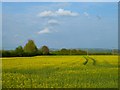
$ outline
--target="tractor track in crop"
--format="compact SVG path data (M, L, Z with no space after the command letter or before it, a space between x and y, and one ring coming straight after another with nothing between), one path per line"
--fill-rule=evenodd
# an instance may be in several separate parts
M96 65L96 59L92 58L93 57L87 57L93 61L93 65Z
M88 56L86 57L87 56L82 56L84 57L86 61L82 63L84 64L82 65L86 65L90 59L91 60L94 62L91 64L95 66L96 64L96 59L93 58Z
M85 59L86 61L82 64L86 65L88 62L88 58L84 56L83 56Z

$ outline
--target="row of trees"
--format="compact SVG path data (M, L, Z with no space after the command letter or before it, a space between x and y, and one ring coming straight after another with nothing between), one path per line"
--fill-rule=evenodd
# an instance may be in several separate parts
M28 41L24 47L20 46L19 46L14 50L4 50L0 51L2 52L2 57L17 57L15 56L19 57L30 56L45 55L86 55L87 54L86 51L79 50L73 49L66 49L64 48L60 50L54 50L56 51L50 50L49 49L47 46L42 46L42 47L38 49L33 40L28 40Z
M2 50L2 57L13 57L18 56L19 57L26 56L30 56L43 55L49 55L49 48L46 46L42 46L42 48L38 49L33 40L28 40L28 42L24 47L20 46L19 46L14 50Z
M117 53L107 52L88 52L88 50L86 51L78 49L66 49L64 48L60 50L56 50L51 52L53 56L54 55L117 55Z
M19 46L14 50L4 50L0 51L1 54L2 52L2 57L21 57L30 56L45 55L87 55L88 53L88 52L84 51L85 50L75 49L68 49L64 48L60 50L48 50L50 49L46 46L42 46L42 47L38 49L33 40L28 40L28 41L24 47L20 46ZM89 56L90 55L111 55L114 53L108 52L110 53L106 52L108 53L104 52L98 53L94 52L96 53L91 53L89 52Z
M54 55L86 55L88 53L86 51L74 49L66 49L64 48L60 50L52 51L53 56Z

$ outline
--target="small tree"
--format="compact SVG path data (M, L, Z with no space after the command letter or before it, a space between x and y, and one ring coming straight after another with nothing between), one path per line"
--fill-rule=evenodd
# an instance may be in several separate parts
M38 50L33 40L28 40L28 42L24 47L24 52L26 53L35 54L37 51Z
M46 46L42 46L41 51L43 55L48 55L49 53L49 48Z
M16 55L19 56L23 56L24 51L22 47L23 46L18 46L15 50Z
M62 48L60 52L61 52L62 55L68 55L69 53L69 52L66 48Z

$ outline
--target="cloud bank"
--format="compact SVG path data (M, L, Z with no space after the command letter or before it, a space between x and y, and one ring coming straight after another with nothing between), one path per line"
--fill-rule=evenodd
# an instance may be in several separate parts
M58 11L44 11L39 13L38 16L43 17L57 16L78 16L80 14L78 13L67 10L61 9L56 10Z

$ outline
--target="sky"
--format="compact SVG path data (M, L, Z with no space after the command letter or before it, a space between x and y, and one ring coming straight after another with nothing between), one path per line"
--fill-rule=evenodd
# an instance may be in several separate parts
M114 48L118 48L118 3L116 2L69 2L36 2L18 2L14 3L16 2L7 3L9 2L6 2L2 3L2 48L5 49L14 49L18 46L20 45L24 47L28 40L33 39L38 48L39 48L44 45L46 45L50 48L54 48L58 49L65 48L107 48L109 49Z
M0 49L2 49L2 3L0 1Z
M119 2L119 0L0 0L3 2Z

